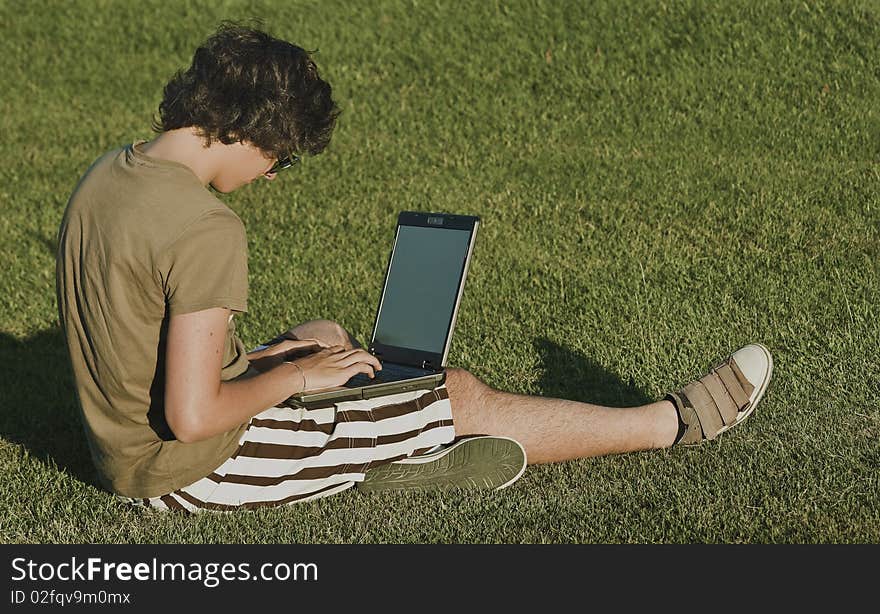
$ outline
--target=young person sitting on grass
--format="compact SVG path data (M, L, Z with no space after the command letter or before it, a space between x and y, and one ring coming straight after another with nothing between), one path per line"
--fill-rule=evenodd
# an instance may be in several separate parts
M341 326L330 320L314 320L294 326L275 343L247 353L235 330L235 316L248 310L248 263L246 233L240 219L207 188L226 194L261 178L273 180L303 155L317 155L328 145L339 111L307 51L244 25L225 24L195 52L191 67L176 74L165 87L153 138L106 153L90 167L71 196L60 228L57 264L57 297L90 450L104 487L135 504L174 510L226 510L285 504L331 495L356 484L363 490L460 487L503 488L516 481L529 463L542 463L704 442L748 418L765 392L772 372L772 357L761 344L747 345L713 367L705 376L661 400L640 407L610 408L566 400L514 394L492 389L464 369L451 368L440 387L307 409L284 405L286 399L302 390L338 386L360 372L372 377L382 365Z

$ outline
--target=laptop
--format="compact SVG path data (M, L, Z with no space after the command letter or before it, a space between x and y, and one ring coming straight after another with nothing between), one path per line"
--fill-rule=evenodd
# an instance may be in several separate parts
M304 407L326 406L339 401L364 399L421 389L431 389L443 383L450 346L479 223L479 217L438 213L405 211L399 213L394 240L377 309L372 335L367 350L379 359L383 367L372 380L365 374L358 374L342 386L304 391L287 399L287 404Z

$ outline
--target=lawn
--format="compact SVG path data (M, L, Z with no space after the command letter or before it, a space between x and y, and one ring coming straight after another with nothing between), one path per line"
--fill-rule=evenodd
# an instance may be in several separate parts
M524 543L803 543L880 542L880 109L880 2L678 1L260 1L0 2L0 239L4 248L0 277L0 475L0 541L7 543ZM250 347L305 319L334 318L363 341L369 337L397 211L409 209L480 215L482 222L449 362L468 369L495 388L625 407L653 400L695 378L721 357L750 341L761 341L775 354L774 382L749 421L707 445L534 466L504 491L365 495L355 491L282 509L186 516L128 509L95 485L54 298L54 254L57 230L69 194L88 165L105 151L151 135L150 124L166 81L222 19L262 18L269 32L311 49L343 112L328 151L275 181L257 183L223 198L247 226L250 258L250 313L239 319L239 333Z

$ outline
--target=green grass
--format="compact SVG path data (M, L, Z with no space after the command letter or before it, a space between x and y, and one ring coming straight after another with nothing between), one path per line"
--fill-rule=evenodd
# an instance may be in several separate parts
M100 2L0 3L0 234L4 259L0 273L0 475L0 542L154 542L880 542L880 264L880 5L876 2L550 2L289 2ZM341 495L284 509L184 517L127 509L96 487L81 426L54 298L54 241L66 200L82 171L105 150L146 137L165 82L223 18L263 17L269 31L312 49L344 112L329 150L277 181L252 185L224 198L248 226L252 311L238 323L245 344L253 345L300 321L332 317L363 340L369 335L397 210L424 209L481 215L483 221L450 359L499 389L619 405L639 404L686 383L720 357L750 341L761 341L775 353L775 378L755 416L714 443L694 449L649 452L530 467L519 483L499 493Z

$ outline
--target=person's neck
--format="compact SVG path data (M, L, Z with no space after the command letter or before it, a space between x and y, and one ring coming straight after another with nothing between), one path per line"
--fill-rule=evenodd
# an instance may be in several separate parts
M184 128L161 133L152 140L139 145L139 150L150 157L176 162L187 166L199 179L203 185L208 185L218 173L218 160L211 147L205 147L203 138L189 128Z

